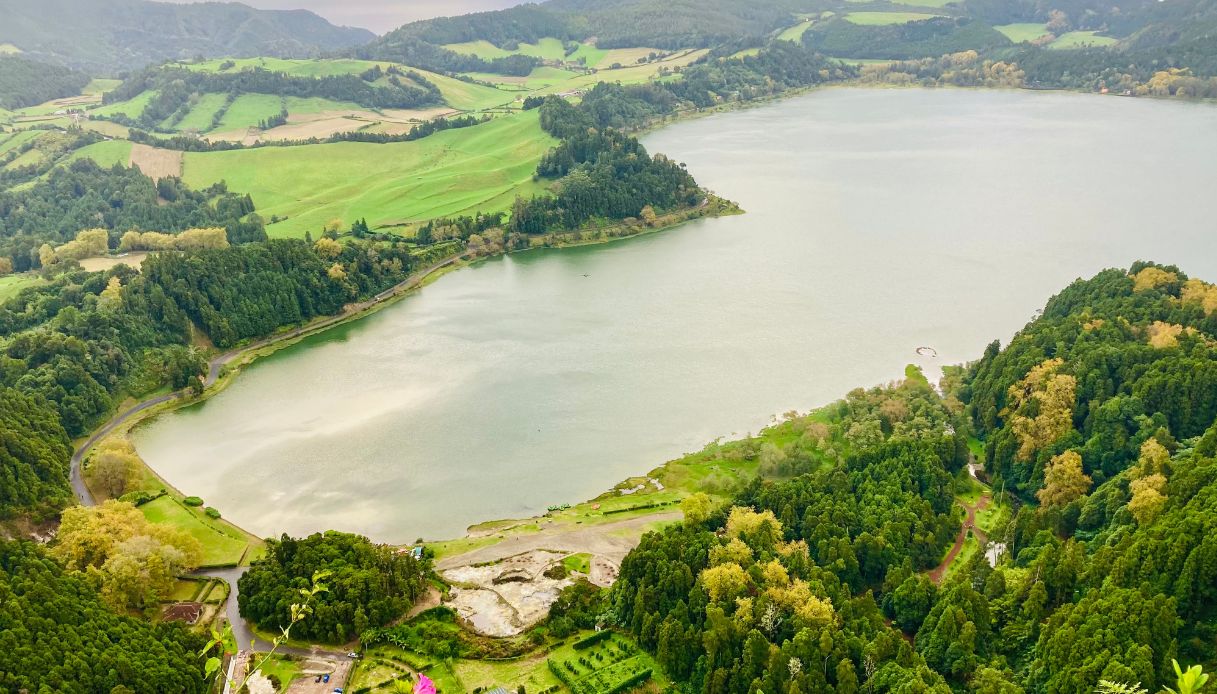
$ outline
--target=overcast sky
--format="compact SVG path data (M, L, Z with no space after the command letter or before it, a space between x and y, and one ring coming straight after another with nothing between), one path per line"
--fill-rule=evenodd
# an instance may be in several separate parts
M307 9L319 14L334 24L361 27L382 34L411 21L440 16L450 16L509 7L530 0L236 0L245 4L264 9ZM170 0L176 2L190 2L195 0Z

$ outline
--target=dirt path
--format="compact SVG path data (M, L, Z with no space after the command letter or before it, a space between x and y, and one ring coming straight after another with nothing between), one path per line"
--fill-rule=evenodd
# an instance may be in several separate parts
M631 518L626 520L585 526L573 526L565 525L555 528L545 528L538 532L510 536L497 544L445 558L436 563L437 569L442 570L497 561L534 550L549 550L568 553L588 553L605 559L618 566L627 553L636 546L646 527L657 522L674 521L683 518L680 511L669 511Z
M941 584L948 568L961 551L966 541L969 531L973 534L982 545L988 542L986 534L975 525L976 512L987 508L991 500L990 492L985 492L973 507L961 502L967 513L966 518L958 534L952 547L940 565L930 571L929 575L934 584Z

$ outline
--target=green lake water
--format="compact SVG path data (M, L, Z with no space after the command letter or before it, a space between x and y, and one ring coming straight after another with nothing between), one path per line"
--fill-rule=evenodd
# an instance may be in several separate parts
M1142 258L1177 264L1189 274L1217 280L1217 109L1206 105L1031 92L836 89L678 124L644 138L648 148L686 162L700 182L748 210L744 216L701 221L662 233L601 246L515 254L452 273L390 308L259 360L215 399L159 418L138 431L138 450L163 477L257 534L302 533L334 527L396 542L454 537L476 521L536 514L552 504L579 502L717 437L756 431L778 413L823 405L853 389L898 378L907 362L935 366L977 358L992 339L1007 340L1070 280ZM937 349L938 360L916 356L920 345Z

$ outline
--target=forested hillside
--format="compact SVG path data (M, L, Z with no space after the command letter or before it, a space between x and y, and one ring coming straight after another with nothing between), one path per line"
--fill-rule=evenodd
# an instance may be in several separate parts
M818 470L785 482L758 482L737 496L730 510L705 513L687 505L686 524L650 535L626 559L609 601L614 615L690 692L935 691L1090 693L1102 679L1157 690L1176 681L1171 659L1213 665L1217 628L1217 544L1217 339L1217 288L1170 268L1140 263L1129 272L1110 270L1062 291L1004 350L994 343L981 360L944 381L945 399L926 389L910 402L906 385L870 397L874 426L868 425L861 392L804 425L807 431L781 457L826 460ZM976 552L937 584L925 572L939 561L960 520L952 511L953 479L965 463L968 431L984 438L983 466L993 490L1004 490L1019 511L988 531L989 553Z
M90 82L89 75L58 66L34 62L17 57L0 55L0 108L12 110L42 103L54 99L77 95Z
M147 0L6 0L3 9L4 21L0 23L0 42L15 45L31 58L104 74L111 74L166 60L208 56L253 56L308 57L364 43L374 37L367 30L335 27L311 12L258 10L236 3L202 3L182 4L160 3Z

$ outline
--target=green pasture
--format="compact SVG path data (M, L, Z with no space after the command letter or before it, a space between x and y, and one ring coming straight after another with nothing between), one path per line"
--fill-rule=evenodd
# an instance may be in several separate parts
M799 42L808 29L809 29L815 21L808 19L784 30L776 37L780 40Z
M157 90L147 90L128 100L98 107L89 111L91 115L108 116L122 114L132 118L138 118L143 112L146 107L157 94Z
M13 150L18 148L27 143L37 139L48 131L40 130L22 130L10 134L0 135L0 156L4 155Z
M223 179L233 191L251 194L259 212L265 219L275 215L287 219L267 229L275 237L303 236L306 231L318 232L325 223L338 217L348 224L361 217L378 227L452 215L508 209L517 194L530 195L543 189L531 180L538 160L555 142L541 131L536 111L503 118L472 128L445 131L417 141L385 144L346 142L307 146L271 147L221 152L185 153L184 180L198 190Z
M131 141L114 139L90 144L74 152L67 158L68 162L83 158L93 159L100 167L107 168L119 163L124 166L129 165L132 146Z
M171 495L164 495L139 507L149 522L171 525L187 533L199 541L203 548L203 565L226 565L240 562L249 544L248 538L237 529L221 521L209 519L199 510L190 509Z
M283 101L281 97L275 95L259 94L242 94L232 103L215 129L216 132L225 132L256 127L260 121L271 118L279 114L283 105Z
M104 93L112 90L120 86L123 80L102 78L94 78L82 90L82 95L94 95L99 96Z
M849 12L842 17L847 21L862 26L879 26L901 24L916 21L931 19L940 15L912 12Z
M1072 49L1092 47L1106 47L1118 43L1118 39L1111 37L1097 35L1096 31L1074 31L1063 34L1047 46L1051 49Z
M1028 42L1033 41L1048 33L1045 25L1041 23L1012 23L1014 24L998 25L992 27L1015 43Z
M176 129L181 131L192 130L199 132L204 132L211 129L214 116L226 103L227 95L216 93L208 93L200 96L197 102L180 122L176 125Z

